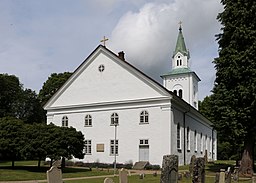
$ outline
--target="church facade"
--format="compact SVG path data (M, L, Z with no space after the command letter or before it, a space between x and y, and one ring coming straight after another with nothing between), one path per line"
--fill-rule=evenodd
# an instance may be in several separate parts
M217 160L217 133L213 128L211 122L198 112L198 83L200 80L196 73L190 70L189 65L189 61L190 55L186 48L184 39L181 28L180 28L175 50L172 57L172 68L170 72L162 75L163 86L149 77L126 61L125 61L123 52L116 54L100 44L75 71L68 80L55 94L46 104L44 108L47 112L47 124L52 123L59 126L69 127L71 126L82 132L85 137L85 156L82 161L87 162L116 163L128 163L142 161L147 161L152 164L161 165L163 156L169 154L175 154L179 156L179 165L188 164L192 155L199 157L207 155L209 160Z

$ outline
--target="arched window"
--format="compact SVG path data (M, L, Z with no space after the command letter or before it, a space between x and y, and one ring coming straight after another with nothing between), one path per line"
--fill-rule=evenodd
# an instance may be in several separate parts
M118 125L119 123L119 118L117 113L113 113L111 116L111 125Z
M180 65L182 65L182 59L180 59Z
M197 131L195 129L194 136L194 147L196 153L197 151Z
M86 115L85 118L85 126L92 126L92 119L91 115Z
M179 92L179 97L182 98L182 89L180 89Z
M149 115L147 111L142 111L140 114L140 123L149 123Z
M68 127L68 117L67 116L63 116L62 121L62 127Z
M180 125L178 122L177 127L177 149L180 150L181 148L181 134Z
M188 126L187 128L187 138L186 136L187 144L187 151L190 151L190 130Z
M177 66L179 66L179 60L177 60Z
M177 97L177 90L174 90L173 92Z

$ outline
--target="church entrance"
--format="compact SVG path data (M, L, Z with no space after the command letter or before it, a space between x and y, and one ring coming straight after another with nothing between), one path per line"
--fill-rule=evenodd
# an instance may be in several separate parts
M149 161L149 146L148 139L142 139L144 140L140 140L139 151L139 161Z

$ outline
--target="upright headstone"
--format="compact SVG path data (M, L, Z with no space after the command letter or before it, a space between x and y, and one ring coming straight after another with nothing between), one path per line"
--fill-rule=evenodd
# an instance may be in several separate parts
M208 161L208 152L209 151L205 150L205 156L204 154L205 162L206 164Z
M194 155L192 156L191 157L189 168L189 171L191 175L192 175L195 162L196 158L196 156Z
M51 169L47 171L47 182L50 183L63 183L62 178L62 173L60 168L59 170L58 166L60 165L60 162L59 161L56 161L52 164L54 165L50 168Z
M193 175L192 182L195 183L205 183L205 159L203 158L197 158L195 162L195 164L193 170Z
M220 172L219 183L225 183L225 169L220 169Z
M178 156L176 155L165 155L164 157L163 155L162 171L161 176L160 183L177 183L178 181Z
M235 182L238 182L239 178L239 168L240 167L236 166L234 168L234 173L233 178Z
M128 183L128 174L127 170L126 170L122 168L119 173L119 183Z
M109 178L105 178L104 181L104 183L114 183L113 179Z
M256 174L254 172L252 178L252 183L256 183Z
M226 178L225 183L231 183L231 167L228 167L228 169L226 173Z

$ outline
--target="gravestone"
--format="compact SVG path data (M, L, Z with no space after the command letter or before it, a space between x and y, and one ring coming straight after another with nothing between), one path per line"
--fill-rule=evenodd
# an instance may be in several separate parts
M231 183L231 169L229 166L228 169L226 173L226 179L225 183Z
M104 181L104 183L114 183L113 179L109 178L105 178Z
M161 176L160 183L177 183L178 181L178 156L176 155L165 155L164 157L163 155L162 171Z
M48 170L46 174L47 174L47 182L50 183L63 183L62 178L62 174L61 169L58 168L59 165L60 167L60 163L59 161L55 161L50 169L51 170Z
M193 173L192 182L195 183L205 183L205 159L203 158L196 158L195 165L194 163Z
M124 169L122 168L119 173L119 183L128 183L128 172Z
M220 169L219 183L225 183L225 169Z
M191 157L189 168L189 171L191 175L192 175L195 162L196 158L196 156L194 155L192 156Z
M205 162L206 164L208 161L208 152L209 151L205 150L205 156L204 154Z
M252 178L252 183L256 183L256 174L254 172Z
M238 182L239 178L239 168L240 167L236 166L234 168L234 173L233 178L235 182Z

